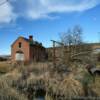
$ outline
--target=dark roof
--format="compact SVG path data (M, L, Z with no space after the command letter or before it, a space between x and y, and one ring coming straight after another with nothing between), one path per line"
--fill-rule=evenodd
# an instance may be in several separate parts
M31 46L35 45L43 47L42 45L43 44L36 41L31 41L28 39L24 37L21 36L19 37L15 40L11 46L13 46L19 38L23 38L26 42L30 43Z
M23 37L24 40L28 42L29 42L29 39Z
M19 38L23 38L27 43L28 41L29 40L25 38L21 36L19 37L13 42L11 46L13 46Z

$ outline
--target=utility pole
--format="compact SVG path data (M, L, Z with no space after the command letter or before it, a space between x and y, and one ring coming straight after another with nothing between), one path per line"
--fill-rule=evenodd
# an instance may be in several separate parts
M62 45L64 50L64 44L60 42L52 40L51 40L53 43L53 64L55 68L56 66L56 51L55 46L56 48L56 43Z
M55 43L57 43L53 40L51 40L53 43L53 64L55 68L56 66L56 61L55 50Z

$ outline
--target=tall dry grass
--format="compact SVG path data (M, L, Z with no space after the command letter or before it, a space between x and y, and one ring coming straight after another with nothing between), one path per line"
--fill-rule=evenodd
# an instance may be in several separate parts
M95 77L95 82L94 83L89 84L89 93L91 95L98 98L98 99L100 99L100 77L98 76ZM98 97L99 97L99 98Z
M70 75L68 76L64 79L60 85L60 90L63 96L64 94L65 96L65 98L72 98L80 96L84 96L84 92L82 84L78 81L74 79L73 75Z
M79 96L84 96L84 92L82 84L78 81L73 78L72 75L70 75L68 76L62 81L58 81L55 79L53 79L49 80L49 82L47 88L47 96L46 97L52 96L51 97L53 98L51 99L58 100L61 98L63 99L61 100L72 99Z
M72 71L68 73L70 74L65 74L63 78L62 73L55 71L52 70L52 74L50 68L53 67L51 63L32 63L32 64L24 66L25 65L20 65L15 67L13 70L11 70L7 73L1 76L0 77L0 98L4 98L4 99L0 99L1 100L27 100L27 97L29 100L33 100L31 99L34 98L37 93L37 91L41 89L45 91L46 91L46 100L62 100L71 99L75 97L84 96L86 96L85 93L87 91L89 95L93 96L92 95L92 93L97 94L99 97L99 80L96 80L96 83L93 83L92 80L91 76L88 73L81 64L80 65L76 64L72 65L70 69ZM4 96L4 90L5 92L5 98L3 96ZM8 92L11 91L10 93ZM6 99L7 98L8 96L8 99Z
M24 94L20 94L17 90L13 88L8 85L7 81L5 81L1 79L0 80L0 100L27 100L27 99Z
M6 73L13 69L13 64L12 64L8 62L0 62L0 73L3 74L1 73Z

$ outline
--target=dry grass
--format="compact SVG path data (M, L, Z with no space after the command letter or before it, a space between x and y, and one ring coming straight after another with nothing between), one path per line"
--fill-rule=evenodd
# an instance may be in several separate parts
M95 82L91 84L89 84L89 87L91 90L95 95L95 96L100 97L100 77L98 75L95 79Z
M9 72L12 68L13 67L11 63L7 62L0 62L0 73L5 73Z
M84 96L84 92L82 84L78 81L74 79L75 78L71 75L67 76L63 81L58 81L55 79L50 79L48 83L47 90L48 93L46 94L49 94L54 100L56 100L53 98L60 99L61 96L63 100L65 100L69 98L69 99L72 98L79 96ZM48 95L46 96L49 97Z
M17 90L16 87L13 87L14 83L17 83L18 85L17 81L21 76L23 74L19 73L18 72L16 69L14 70L11 71L11 70L7 73L3 75L0 76L0 100L27 100L27 98L24 94L20 93L21 92ZM4 65L10 65L8 64L2 64ZM8 67L10 66L6 66Z
M32 72L33 70L34 74L36 70L36 73L40 72L43 73L47 71L48 69L48 63L32 63L29 67Z
M29 65L25 66L16 66L16 68L11 71L10 72L6 74L1 76L1 80L6 82L9 86L13 87L21 93L25 93L26 95L26 92L29 99L30 97L33 98L35 91L39 89L45 89L45 83L44 79L46 78L43 78L47 75L46 72L47 68L48 68L47 64L43 63L45 64L41 63L43 64L37 63L39 64L32 64L28 66ZM31 98L30 100L32 100ZM33 91L30 91L31 90Z
M8 73L6 74L1 76L0 79L5 82L10 86L12 86L14 83L15 82L21 77L21 73Z
M84 92L82 84L78 81L74 79L73 74L71 74L65 78L60 85L60 90L63 96L64 94L66 98L73 98L79 96L84 96Z
M49 63L32 63L32 64L24 66L25 65L17 66L16 67L16 68L1 76L0 77L0 96L4 96L4 91L6 91L5 93L7 97L12 98L14 98L14 99L5 99L8 100L15 100L15 99L15 97L17 98L16 100L24 100L28 99L26 97L23 99L23 93L27 93L32 95L33 96L38 89L42 89L46 90L46 100L59 100L60 97L64 98L61 100L65 100L68 98L72 98L78 96L84 96L85 94L84 87L84 83L90 87L87 90L90 88L92 89L93 93L98 94L96 95L100 96L100 83L99 85L100 81L99 79L96 79L96 82L94 83L91 82L92 79L91 78L87 72L82 66L85 66L83 65L78 65L76 64L72 65L71 71L69 75L67 74L63 77L58 73L54 71L51 76ZM9 94L8 91L8 90L11 91ZM5 65L8 66L5 64L3 65ZM9 65L11 64L7 64ZM6 66L5 68L7 68ZM2 100L1 98L0 100ZM13 94L12 92L13 91Z
M54 100L50 95L46 94L45 99L46 100Z
M22 94L21 94L15 89L9 86L8 82L6 80L2 80L0 77L0 100L27 100L27 98Z
M26 72L33 73L37 75L40 75L48 71L48 63L32 63L29 65L27 65L23 66L25 65L16 66L16 70L19 70L17 71L21 73Z

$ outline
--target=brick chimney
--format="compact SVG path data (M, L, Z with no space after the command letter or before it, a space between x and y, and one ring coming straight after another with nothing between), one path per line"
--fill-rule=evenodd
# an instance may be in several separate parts
M31 34L29 37L30 42L31 41L33 41L33 36Z

